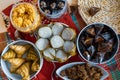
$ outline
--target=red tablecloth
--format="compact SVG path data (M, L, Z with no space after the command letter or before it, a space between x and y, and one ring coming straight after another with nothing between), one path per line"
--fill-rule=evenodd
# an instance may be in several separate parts
M58 68L63 65L71 62L82 61L83 61L79 55L78 53L77 55L70 58L67 62L63 63L49 62L44 59L42 70L39 72L35 78L32 79L35 80L53 80L51 79L56 80L61 80L56 74L55 72L57 68ZM79 32L76 26L76 24L74 24L73 20L70 15L70 14L66 12L60 19L56 20L56 21L65 23L66 24L75 29L78 35ZM34 43L36 40L37 39L33 36L35 35L29 34L27 34L21 33L22 38L26 40L30 41ZM15 30L12 25L11 22L9 26L8 24L8 32L11 38L11 39L15 40L15 38L14 34ZM79 24L81 29L86 25L80 16L81 15L75 14L76 19L78 23ZM114 67L111 67L107 64L103 64L105 65L99 65L105 68L110 74L110 76L105 80L112 80L112 78L111 69ZM3 13L5 14L5 16L9 17L10 15L10 11L12 7L12 5L11 5L4 10L3 9ZM119 55L115 57L115 62L117 63L116 66L117 64L117 69L120 70L119 59L118 61L120 54L116 54ZM31 2L31 0L30 0L26 0L24 1ZM44 23L44 20L43 21Z

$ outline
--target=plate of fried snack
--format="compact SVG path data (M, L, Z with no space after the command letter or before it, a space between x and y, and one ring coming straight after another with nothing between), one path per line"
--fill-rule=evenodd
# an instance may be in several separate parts
M103 80L108 77L108 72L106 71L101 67L94 64L90 64L89 62L89 64L84 62L71 62L73 63L69 63L67 64L62 66L56 70L56 74L60 77L65 80Z
M76 55L76 43L75 45L76 38L76 34L75 30L71 28L67 25L63 23L57 22L53 22L55 23L50 23L50 24L43 27L39 28L38 33L38 39L35 44L39 50L43 55L44 58L49 61L60 62L64 62L70 58L72 56Z
M13 26L15 28L19 31L26 33L31 33L35 31L41 24L41 16L37 9L37 7L29 3L25 2L19 2L21 3L14 4L10 13L10 19Z
M9 78L13 80L29 80L36 76L40 70L41 70L43 62L43 59L40 53L34 44L28 41L22 40L16 40L18 41L14 41L7 45L5 49L3 51L1 57L1 66L3 71L8 77Z

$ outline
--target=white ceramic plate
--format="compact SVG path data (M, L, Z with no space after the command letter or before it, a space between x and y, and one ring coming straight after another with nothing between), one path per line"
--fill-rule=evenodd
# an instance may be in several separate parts
M64 77L60 75L60 73L61 71L66 69L67 68L71 67L78 64L84 64L86 62L71 62L73 63L69 63L67 64L62 66L56 70L56 74L60 77L65 80L71 80L66 77L68 76L64 76ZM103 74L103 75L100 80L103 80L108 77L109 73L108 75L108 72L101 67L94 64L90 64L89 62L90 66L94 66L101 69Z
M39 62L40 66L39 70L35 73L31 75L30 74L30 79L31 79L37 75L41 69L43 64L43 59L39 51L33 43L28 41L22 40L17 40L19 41L14 41L7 45L3 51L1 56L7 52L9 48L10 45L15 44L29 44L33 46L35 51L36 51L36 52L40 59L40 64ZM13 80L21 80L22 77L20 75L14 74L9 71L10 67L10 64L7 62L1 59L1 65L3 72L7 75L5 76L9 76L7 77Z

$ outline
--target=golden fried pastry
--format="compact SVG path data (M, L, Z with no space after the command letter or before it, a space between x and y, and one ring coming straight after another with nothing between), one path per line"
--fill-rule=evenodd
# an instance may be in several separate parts
M13 11L12 14L12 19L15 25L19 27L26 27L32 25L34 21L36 14L34 8L34 7L29 4L21 4L17 6L16 6Z
M5 54L2 55L2 58L6 63L7 64L11 65L9 67L8 65L9 71L11 74L17 74L21 76L20 80L30 80L30 77L34 75L35 75L35 73L39 70L40 66L40 58L38 53L37 55L37 52L35 48L30 44L13 44L11 45L10 45L8 50L7 50Z
M38 60L37 58L32 64L31 68L32 72L35 72L39 70L40 66L38 63L39 58Z
M18 74L22 76L22 80L30 80L30 66L31 62L27 62L25 63L21 66L19 66L21 67L17 69L16 72Z
M34 60L38 59L38 57L33 47L31 47L28 52L26 59L30 60Z
M17 68L21 66L25 61L25 59L21 58L14 58L6 60L11 64L10 71L11 72L15 72Z
M15 6L11 11L11 17L10 18L13 25L16 29L22 32L28 33L32 33L33 32L38 28L41 23L41 17L36 7L33 5L29 3L20 3L16 5Z
M16 54L13 50L9 49L2 57L3 60L6 60L11 58L15 58L16 56Z
M22 57L25 52L32 46L29 45L10 45L10 49L14 50L17 54L17 57Z

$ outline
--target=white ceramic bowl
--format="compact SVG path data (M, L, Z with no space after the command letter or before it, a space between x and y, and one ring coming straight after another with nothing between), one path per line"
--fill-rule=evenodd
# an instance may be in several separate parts
M3 51L1 55L1 56L7 52L9 48L10 45L17 44L29 44L33 46L35 51L36 51L36 52L40 59L40 64L39 62L40 66L39 70L35 73L31 75L30 74L30 79L31 79L37 75L40 71L42 68L43 63L43 59L39 51L33 43L25 40L16 40L18 41L14 41L7 45ZM21 80L22 77L20 75L14 74L9 71L10 67L10 64L7 62L3 60L2 59L1 57L1 66L3 71L6 75L7 77L13 80Z
M69 63L67 64L62 66L56 70L56 74L64 80L71 80L69 79L68 78L67 76L64 76L64 77L60 75L61 71L71 67L78 64L84 64L86 62L71 62L73 63ZM100 80L103 80L108 77L109 73L108 75L108 72L101 67L97 65L88 63L91 65L89 66L93 66L101 69L103 74L103 75Z

